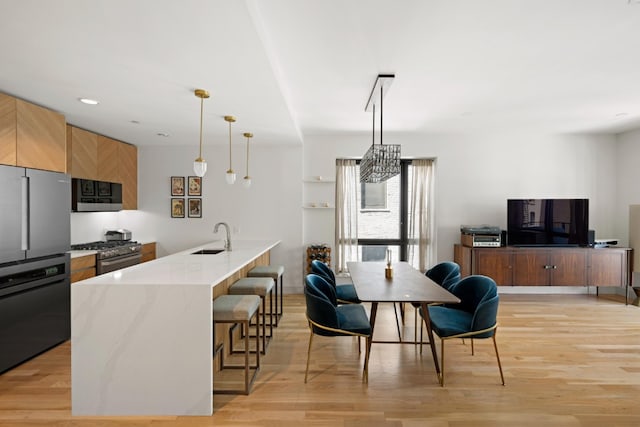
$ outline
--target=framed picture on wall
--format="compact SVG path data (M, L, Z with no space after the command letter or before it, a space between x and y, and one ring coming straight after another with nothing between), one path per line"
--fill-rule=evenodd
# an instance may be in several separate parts
M171 217L174 218L184 218L185 216L185 202L184 198L171 198Z
M176 176L172 176L171 179L171 195L174 196L185 196L185 179L184 177Z
M189 198L188 201L188 217L193 218L201 218L202 216L202 199L200 198Z
M202 196L202 178L197 176L189 176L188 179L188 195L191 196Z

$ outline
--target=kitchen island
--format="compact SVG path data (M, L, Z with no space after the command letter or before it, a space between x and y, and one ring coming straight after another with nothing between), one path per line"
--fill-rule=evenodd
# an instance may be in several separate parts
M216 254L192 254L203 249L222 249L222 242L214 242L141 264L74 283L71 290L71 341L72 415L212 415L213 365L213 333L212 300L218 295L225 293L228 285L255 266L268 264L270 252L280 241L234 241L233 251L226 251Z

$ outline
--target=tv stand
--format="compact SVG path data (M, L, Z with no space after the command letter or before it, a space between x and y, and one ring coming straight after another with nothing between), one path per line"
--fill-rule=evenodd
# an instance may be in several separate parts
M496 248L474 248L456 244L454 248L454 261L460 265L462 276L479 274L491 277L501 286L593 286L597 287L623 287L627 299L631 278L631 272L633 249L626 248L555 247L521 247L511 246Z

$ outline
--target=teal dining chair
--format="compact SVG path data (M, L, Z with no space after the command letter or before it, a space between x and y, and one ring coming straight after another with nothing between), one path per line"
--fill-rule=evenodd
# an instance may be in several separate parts
M497 321L499 298L495 281L487 276L473 275L460 280L450 291L462 301L455 308L448 306L429 306L428 311L431 330L441 339L440 385L444 386L445 361L444 342L449 339L462 338L471 338L472 356L474 352L474 340L492 338L502 384L505 385L504 377L496 341Z
M354 284L337 284L335 275L332 269L323 262L319 260L313 260L311 263L311 268L313 273L322 277L330 284L334 287L338 303L343 304L357 304L361 302L358 297Z
M305 376L305 383L307 382L312 345L314 335L330 337L347 336L354 336L359 338L366 337L366 348L363 375L363 381L368 383L368 364L370 343L372 331L369 319L364 308L361 304L352 304L338 305L334 287L318 275L310 274L306 276L304 289L306 304L306 315L310 329L310 333Z

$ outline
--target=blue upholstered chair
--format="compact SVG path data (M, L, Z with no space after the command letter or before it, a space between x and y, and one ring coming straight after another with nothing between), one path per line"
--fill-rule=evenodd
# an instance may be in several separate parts
M310 334L305 377L305 384L307 381L312 344L314 334L325 336L348 336L365 337L367 341L363 374L363 381L368 382L369 341L371 340L371 326L363 305L356 304L337 305L335 288L319 275L310 274L306 276L304 289L306 302L306 314L310 330Z
M446 261L437 264L427 271L425 275L444 288L448 290L459 281L461 277L459 265L454 262Z
M437 264L425 272L425 275L437 284L450 291L452 287L459 281L461 277L459 264L449 261L445 261ZM416 311L414 318L414 336L417 341L417 331L418 327L417 322L418 317L417 315L417 311L420 306L420 303L411 303ZM422 323L420 337L422 342Z
M361 302L358 297L355 288L354 284L337 284L334 272L324 263L318 260L313 260L311 263L311 268L313 273L322 277L330 284L334 287L338 303L343 304L356 304Z
M497 328L497 317L499 298L495 281L489 277L477 275L472 275L460 280L451 290L462 302L455 308L444 306L428 306L431 327L434 333L441 338L441 373L440 384L444 386L444 366L445 362L444 343L447 339L460 338L471 338L472 356L474 352L474 339L492 338L503 386L505 383L495 337Z

